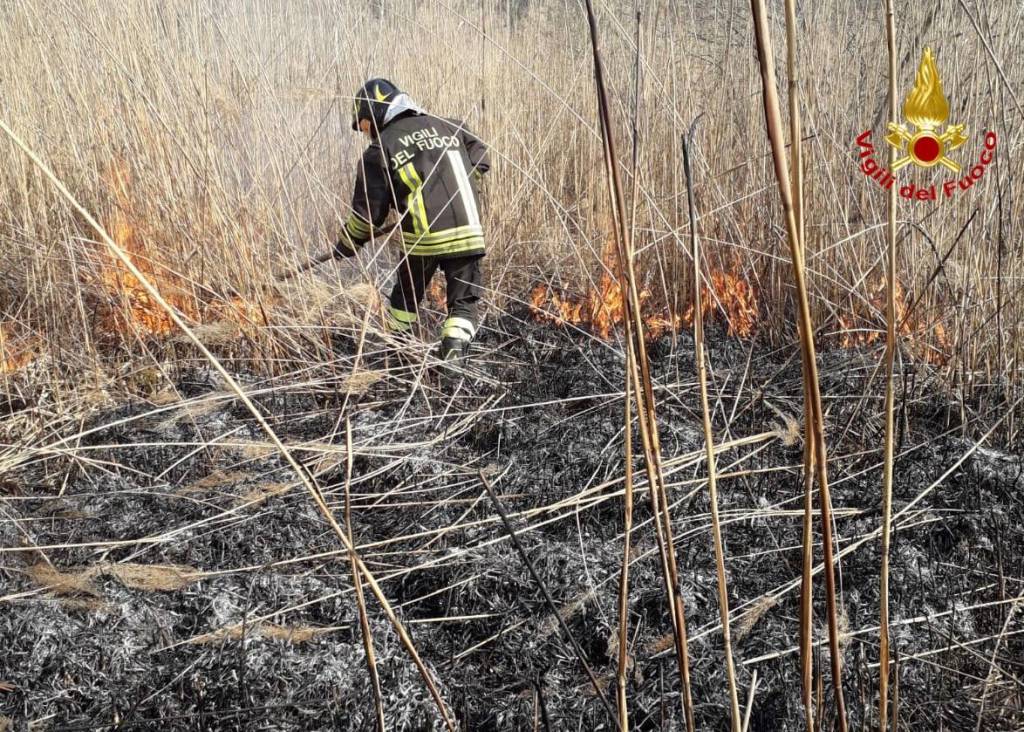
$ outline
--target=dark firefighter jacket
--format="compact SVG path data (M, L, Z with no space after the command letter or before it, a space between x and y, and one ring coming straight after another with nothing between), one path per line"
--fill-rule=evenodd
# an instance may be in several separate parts
M408 113L390 122L365 152L358 167L352 205L353 212L346 221L338 248L356 251L381 229L392 207L400 215L403 247L409 255L449 258L485 252L478 203L477 179L490 168L486 146L459 122L422 114Z

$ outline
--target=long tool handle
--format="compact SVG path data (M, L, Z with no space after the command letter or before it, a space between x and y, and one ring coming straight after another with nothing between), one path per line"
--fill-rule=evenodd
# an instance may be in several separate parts
M333 250L324 254L319 255L295 269L275 278L280 282L288 281L299 275L316 267L334 258L335 256Z
M282 282L288 281L299 275L335 258L333 248L331 251L317 256L296 269L286 273L277 277L277 281ZM376 238L381 240L386 239L399 228L399 224L395 223L385 229L381 230Z

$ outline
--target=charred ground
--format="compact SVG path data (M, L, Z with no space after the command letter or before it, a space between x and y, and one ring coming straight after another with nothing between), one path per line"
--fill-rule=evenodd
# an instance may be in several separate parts
M10 601L0 617L0 679L14 688L0 694L0 711L19 729L125 729L371 729L372 705L347 558L327 525L240 405L201 369L181 368L176 390L92 414L73 449L56 442L6 480L0 545L50 549L7 552L0 573ZM423 368L423 358L361 356L360 369L380 372L352 386L353 343L340 337L334 378L299 373L247 385L282 436L317 474L338 517L343 513L345 419L350 421L356 456L351 487L354 530L362 555L402 617L465 729L525 729L546 716L552 729L611 729L611 724L511 545L479 483L480 470L493 481L561 612L612 696L614 688L617 586L622 553L622 355L616 348L579 330L562 330L508 315L486 334L471 365L446 376ZM1024 723L1019 679L1024 648L1016 610L1024 576L1024 460L993 437L972 452L980 436L1002 416L947 389L932 365L906 363L901 383L892 586L894 644L899 652L900 716L908 729L1014 729ZM800 729L797 623L802 486L798 434L802 389L798 363L785 352L713 332L710 343L725 541L739 676L745 696L757 671L751 730ZM821 356L842 585L847 701L855 725L874 707L880 515L881 406L876 353L836 350ZM691 340L682 334L651 344L662 444L672 490L674 526L690 634L698 723L702 729L727 729L727 705ZM631 589L631 720L638 729L680 729L678 685L642 467L639 461ZM369 600L389 729L440 729L431 702L387 621ZM825 645L817 667L828 669Z

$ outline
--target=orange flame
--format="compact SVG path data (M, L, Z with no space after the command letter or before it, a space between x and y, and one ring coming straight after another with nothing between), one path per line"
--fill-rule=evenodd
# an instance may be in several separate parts
M0 375L10 375L20 370L33 361L36 355L34 345L30 340L23 339L19 342L15 337L13 326L7 322L0 322Z
M879 278L873 285L869 285L868 299L870 306L862 304L850 313L839 315L837 319L840 328L839 343L842 348L866 347L884 342L886 328L884 315L886 306L886 285L884 279ZM907 340L917 356L930 363L941 365L946 362L951 343L944 325L940 322L932 324L925 322L915 313L908 314L909 307L903 285L897 281L895 289L896 321L898 325L898 335ZM925 342L925 335L930 331L933 337L933 346Z
M158 290L164 299L193 323L232 323L237 325L236 333L254 337L257 326L266 322L260 307L237 296L218 298L200 305L182 284L181 279L160 265L152 253L160 247L149 237L145 236L135 224L139 217L130 195L132 179L126 163L115 158L102 178L112 193L114 206L106 225L111 236L125 251L135 266ZM118 259L110 256L101 267L100 280L105 291L121 304L121 308L110 308L101 321L101 325L116 333L136 331L150 336L166 336L175 330L173 321L136 278Z
M134 210L129 192L131 188L131 177L126 165L121 161L114 160L103 179L114 195L114 209L106 226L112 238L123 248L134 264L157 288L165 299L188 318L195 319L197 314L194 302L186 296L174 277L167 274L150 255L146 240L139 233L133 224L131 214ZM108 312L105 324L120 332L134 329L148 335L166 335L174 329L173 321L143 287L140 281L122 263L111 256L103 266L100 275L102 285L109 294L120 300L122 306L119 311Z
M730 271L715 270L710 273L711 288L703 284L701 301L702 319L707 320L716 314L725 319L728 335L747 338L752 335L760 318L759 306L753 286L744 278ZM684 317L686 325L693 324L693 306L690 305Z
M606 249L603 259L604 267L597 287L582 296L574 296L542 284L537 285L531 292L531 309L536 319L562 325L570 324L587 325L599 337L606 340L610 338L613 328L625 320L626 311L625 298L619 283L616 251L610 244ZM641 302L649 298L649 293L641 293Z
M597 287L578 297L542 284L535 286L530 294L530 308L536 319L561 325L571 324L587 326L599 337L607 341L616 327L622 324L626 317L626 302L618 277L614 250L609 247L604 256L604 268ZM725 320L729 335L748 337L753 333L760 316L755 290L745 278L732 272L715 270L710 276L710 288L704 284L701 310L704 320L719 315ZM693 323L693 309L692 304L683 316L663 310L644 316L645 334L652 339ZM650 302L654 294L648 289L643 289L639 295L641 306Z

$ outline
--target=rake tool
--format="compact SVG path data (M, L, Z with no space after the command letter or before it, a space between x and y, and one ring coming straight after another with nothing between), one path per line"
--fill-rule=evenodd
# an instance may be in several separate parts
M333 250L317 256L295 269L285 273L275 276L275 282L287 282L303 273L315 268L337 257ZM386 239L400 227L397 222L384 229L374 238L382 241Z

